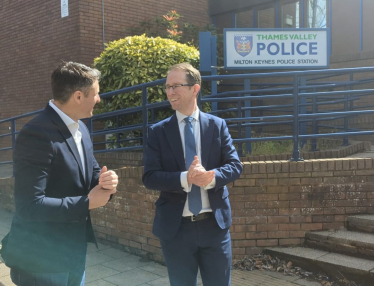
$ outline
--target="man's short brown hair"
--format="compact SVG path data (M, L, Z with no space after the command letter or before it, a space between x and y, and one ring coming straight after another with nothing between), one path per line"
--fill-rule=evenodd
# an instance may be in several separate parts
M182 63L176 64L169 68L169 69L168 73L173 70L181 70L185 72L186 74L186 79L188 84L197 84L201 86L201 77L200 72L189 63L186 62Z
M89 88L93 85L96 80L99 81L101 73L96 69L91 68L79 63L71 62L63 62L59 67L54 70L51 76L51 83L52 89L53 99L63 104L67 102L71 97L74 92L78 91L82 91L86 97L88 94Z

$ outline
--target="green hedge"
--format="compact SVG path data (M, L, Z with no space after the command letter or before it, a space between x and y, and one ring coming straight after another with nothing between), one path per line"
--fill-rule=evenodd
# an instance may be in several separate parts
M110 42L106 48L99 57L94 60L94 65L102 74L102 78L100 82L100 87L101 93L152 81L166 77L168 69L172 65L183 62L190 62L195 68L199 69L199 53L197 49L188 45L179 43L170 39L148 37L142 35L140 36L130 36L116 41ZM142 101L141 95L141 91L137 91L116 96L110 100L105 100L101 106L101 112L108 111L137 106L141 105ZM159 102L165 100L166 96L161 86L148 89L148 103Z

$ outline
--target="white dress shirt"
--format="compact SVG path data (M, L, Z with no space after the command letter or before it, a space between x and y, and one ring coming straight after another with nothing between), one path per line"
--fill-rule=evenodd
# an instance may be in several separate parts
M195 143L197 151L197 155L199 159L199 163L201 164L201 139L199 119L199 108L189 117L193 117L195 119L190 123L192 123L193 131L195 139ZM212 182L204 188L200 186L202 204L202 208L200 213L208 212L212 212L212 209L211 209L207 190L211 188L215 187L216 181L214 177ZM184 129L186 124L184 120L187 116L176 110L176 113L181 139L184 155L185 158ZM191 184L188 184L187 177L187 171L183 171L180 176L181 184L185 192L191 192ZM189 210L188 203L188 195L186 200L182 216L191 216L194 214Z
M85 165L84 154L81 139L82 139L82 135L80 131L79 130L79 124L80 123L76 122L62 111L54 104L53 100L49 100L49 106L53 108L64 122L71 133L75 141L80 157L80 158L82 165L83 170L82 170L84 175L85 173Z

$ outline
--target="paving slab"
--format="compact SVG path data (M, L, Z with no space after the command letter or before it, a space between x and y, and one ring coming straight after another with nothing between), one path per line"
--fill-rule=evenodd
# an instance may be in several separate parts
M283 275L285 274L278 272L268 271L264 272L263 270L263 274L265 274L272 277L283 280L291 282L301 279L300 278L299 276L295 276Z
M149 265L152 261L142 259L141 257L130 255L125 257L113 260L103 263L101 264L105 266L121 272L132 270L136 268L144 267Z
M87 252L86 279L86 285L91 286L134 286L170 286L166 267L162 265L146 259L133 255L100 243L98 245L98 250L94 244L89 242ZM232 286L295 286L299 285L308 286L314 286L314 285L305 284L304 280L297 277L285 276L280 273L265 271L244 271L232 270ZM0 259L0 286L14 286L9 275L9 270ZM0 209L0 225L3 231L8 232L13 214ZM203 286L201 278L198 278L198 286Z
M276 278L269 275L268 274L273 272L256 270L254 271L249 271L234 270L232 273L232 286L290 286L301 285L279 278L284 278L282 277Z
M101 280L96 280L92 282L86 283L85 284L85 285L90 286L114 286L116 285L111 283L100 279Z
M120 273L120 272L110 268L106 267L102 265L98 264L90 267L86 267L86 280L85 278L86 283L92 282L93 281L98 280L115 275Z
M86 267L88 267L102 263L114 260L114 258L110 256L103 254L99 252L90 252L92 253L88 253L86 257Z
M141 266L140 269L156 274L163 277L168 277L168 275L167 268L164 266L154 262L151 262L145 266Z
M157 279L149 282L143 285L158 286L170 286L169 280L168 277L163 277L158 279Z
M104 250L112 247L110 247L110 246L102 244L103 243L97 243L97 248L96 245L93 243L88 243L87 248L87 253L95 252Z
M125 257L130 255L132 254L123 251L117 250L119 249L111 248L112 247L104 249L102 250L100 250L97 252L111 257L116 259Z
M151 273L137 268L130 271L123 272L106 278L103 278L103 280L119 286L136 286L161 278L161 277L153 273Z

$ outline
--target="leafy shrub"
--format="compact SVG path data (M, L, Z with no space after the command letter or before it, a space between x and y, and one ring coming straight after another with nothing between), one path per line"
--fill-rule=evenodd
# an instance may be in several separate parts
M142 35L140 36L130 36L116 41L110 42L100 56L94 60L94 67L101 71L102 75L100 86L101 93L117 90L122 88L149 82L167 77L167 71L172 65L183 62L188 62L196 68L199 69L199 53L197 49L188 45L182 44L170 39L148 37ZM102 113L132 107L140 106L142 103L142 90L115 95L111 98L102 100L95 112ZM108 135L106 139L112 141L106 146L111 148L118 145L122 147L129 146L140 145L142 134L141 130L130 131L110 136ZM105 121L106 128L114 128L118 127L138 124L142 122L142 113L137 113L124 115L117 118L109 119ZM166 100L166 95L161 86L147 88L148 94L148 103L160 102ZM158 121L171 115L173 112L171 107L157 109L154 113L154 120ZM151 120L151 113L147 115Z
M199 69L199 53L196 48L168 39L158 37L150 38L142 35L140 36L131 36L115 41L109 43L106 49L102 52L100 56L94 60L94 66L103 73L100 85L101 92L113 91L118 89L152 81L166 77L168 69L172 65L183 62L188 62L196 68ZM100 111L108 111L131 107L140 106L142 102L141 90L135 92L118 95L108 100L104 100ZM166 96L161 86L148 89L148 103L159 102L165 100Z

